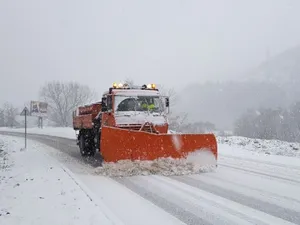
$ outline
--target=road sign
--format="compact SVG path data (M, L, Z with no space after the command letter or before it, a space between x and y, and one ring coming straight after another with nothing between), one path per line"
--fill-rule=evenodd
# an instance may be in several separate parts
M30 115L32 116L43 117L47 117L47 111L48 103L44 102L35 101L31 101L30 106Z
M29 115L29 111L27 107L25 107L21 113L20 115L23 116L25 116Z
M27 107L25 107L21 113L20 115L23 116L25 116L25 150L27 147L27 116L29 113L29 111Z

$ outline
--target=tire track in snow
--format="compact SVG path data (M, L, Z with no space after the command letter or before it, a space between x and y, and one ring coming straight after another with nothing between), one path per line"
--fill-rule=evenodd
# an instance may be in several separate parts
M295 203L300 205L300 200L284 195L275 193L276 192L271 192L268 188L268 192L264 189L262 189L262 186L252 187L248 185L243 184L238 182L233 179L230 179L230 180L223 177L222 175L218 174L210 174L210 176L209 177L204 175L205 176L195 176L193 175L188 177L193 177L191 178L197 177L196 180L200 180L198 179L205 180L214 180L222 184L219 186L224 186L224 184L225 184L233 186L235 187L230 189L232 190L237 188L236 186L245 190L249 190L253 192L257 192L261 194L260 196L263 195L267 195L271 196L275 199L282 199L288 202L291 204ZM215 176L215 175L219 175L220 176ZM299 209L300 211L300 206Z
M135 184L134 192L139 192L141 188L149 192L155 193L166 201L169 201L178 206L187 210L197 216L207 221L211 224L231 224L229 225L238 224L265 224L295 224L290 222L244 205L225 198L180 182L167 177L155 176L148 177L137 177L125 178ZM147 199L147 195L142 196Z
M284 179L288 178L289 179L294 181L292 182L300 183L300 168L292 165L286 165L277 163L261 161L260 160L256 161L252 159L246 159L244 160L238 157L220 157L219 161L219 165L228 166L233 166L257 172L261 172L262 171L266 174L270 175L271 176L275 176L278 178Z
M202 181L194 179L190 177L173 177L171 178L178 181L200 189L225 198L235 202L240 203L244 205L268 214L285 220L293 223L300 224L300 213L296 211L278 206L270 203L269 202L265 202L257 198L250 197L246 195L241 194L233 190L229 190L216 185L208 184Z
M240 166L235 166L229 165L222 163L218 163L218 165L222 167L222 166L225 167L234 169L247 172L264 176L277 179L286 181L291 182L296 184L300 184L300 181L285 177L281 176L274 175L269 173L256 171L251 168L250 169L245 166L244 168L238 167ZM276 171L275 172L276 174Z
M170 192L173 188L181 191L182 195L188 195L192 196L196 199L201 202L209 202L209 206L215 206L214 211L218 211L224 218L233 217L233 223L242 224L248 224L246 223L255 224L295 224L290 222L269 214L265 213L261 211L245 205L240 203L235 202L223 197L203 190L199 188L196 188L190 185L177 181L171 178L156 176L153 178L160 183L164 183L170 186Z
M161 197L157 194L153 192L151 192L145 188L137 185L130 180L130 178L114 178L114 180L128 188L149 201L150 201L164 210L177 218L188 225L208 225L212 224L205 220L201 219L201 218L196 216L192 213L186 210L179 205L177 205L171 202L166 199Z
M101 158L99 154L96 154L95 157L85 157L87 158L81 157L81 156L79 152L79 148L76 144L76 140L75 139L71 139L60 137L51 136L40 134L27 134L28 138L35 141L45 144L60 151L61 152L66 154L81 163L87 164L90 166L95 168L100 166L102 162L101 163ZM19 137L23 137L24 135L25 134L14 132L12 132L0 131L0 134L14 136Z
M226 160L226 158L236 159L241 161L245 161L252 162L257 164L261 164L279 167L284 168L288 168L296 170L300 170L300 167L298 166L282 164L280 163L270 162L263 160L259 160L259 161L249 158L244 158L236 156L229 155L219 154L219 159L224 160Z

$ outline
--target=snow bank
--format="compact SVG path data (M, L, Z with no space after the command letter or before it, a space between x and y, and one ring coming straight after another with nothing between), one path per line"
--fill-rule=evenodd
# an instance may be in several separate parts
M245 138L246 137L230 136L226 137L222 136L217 136L219 151L222 152L222 146L227 147L227 146L232 147L238 147L238 148L254 152L262 153L267 154L287 156L292 157L296 157L300 158L300 143L293 143L276 140L268 140ZM35 128L29 128L27 133L36 134L42 134L51 136L62 137L72 139L76 139L76 133L72 128L68 127L44 127L43 129ZM0 128L0 131L18 132L23 133L25 128ZM174 131L169 129L168 134L175 134L178 133Z
M235 136L231 136L229 137L217 137L218 143L220 145L224 145L226 146L242 148L244 150L271 155L278 155L283 156L296 157L300 158L300 143L295 143L287 142L276 140L272 140L254 139L242 137Z
M70 176L59 165L55 160L41 153L40 149L22 149L23 142L18 142L22 139L0 136L0 224L8 224L12 225L17 224L42 224L46 225L61 224L98 224L112 224L96 205Z
M189 154L186 159L175 159L169 158L159 159L152 161L137 161L123 160L116 163L104 163L102 167L96 168L95 173L99 175L107 176L112 177L135 176L141 175L142 176L153 175L174 176L196 174L213 171L216 167L216 161L214 155L210 151L203 150Z
M34 128L28 128L27 131L30 134L40 134L52 136L61 137L65 138L76 139L76 134L74 129L70 127L45 127L42 129L36 127ZM24 133L24 128L12 128L2 127L1 126L0 131L16 132L20 133Z

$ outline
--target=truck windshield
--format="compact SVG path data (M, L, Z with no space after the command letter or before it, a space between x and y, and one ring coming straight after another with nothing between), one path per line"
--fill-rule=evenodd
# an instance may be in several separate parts
M115 96L115 111L118 112L123 111L121 112L128 111L145 111L161 113L163 112L163 106L162 101L159 96Z

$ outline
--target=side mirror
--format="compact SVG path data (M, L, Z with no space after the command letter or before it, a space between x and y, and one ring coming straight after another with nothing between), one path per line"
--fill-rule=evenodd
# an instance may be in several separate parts
M103 97L101 103L101 110L102 112L106 112L108 109L107 108L106 99L107 101L106 97Z
M108 95L106 100L107 104L107 110L112 110L112 96L110 95Z
M169 99L170 98L166 97L166 101L165 104L166 102L166 107L169 107L170 103L169 104Z

